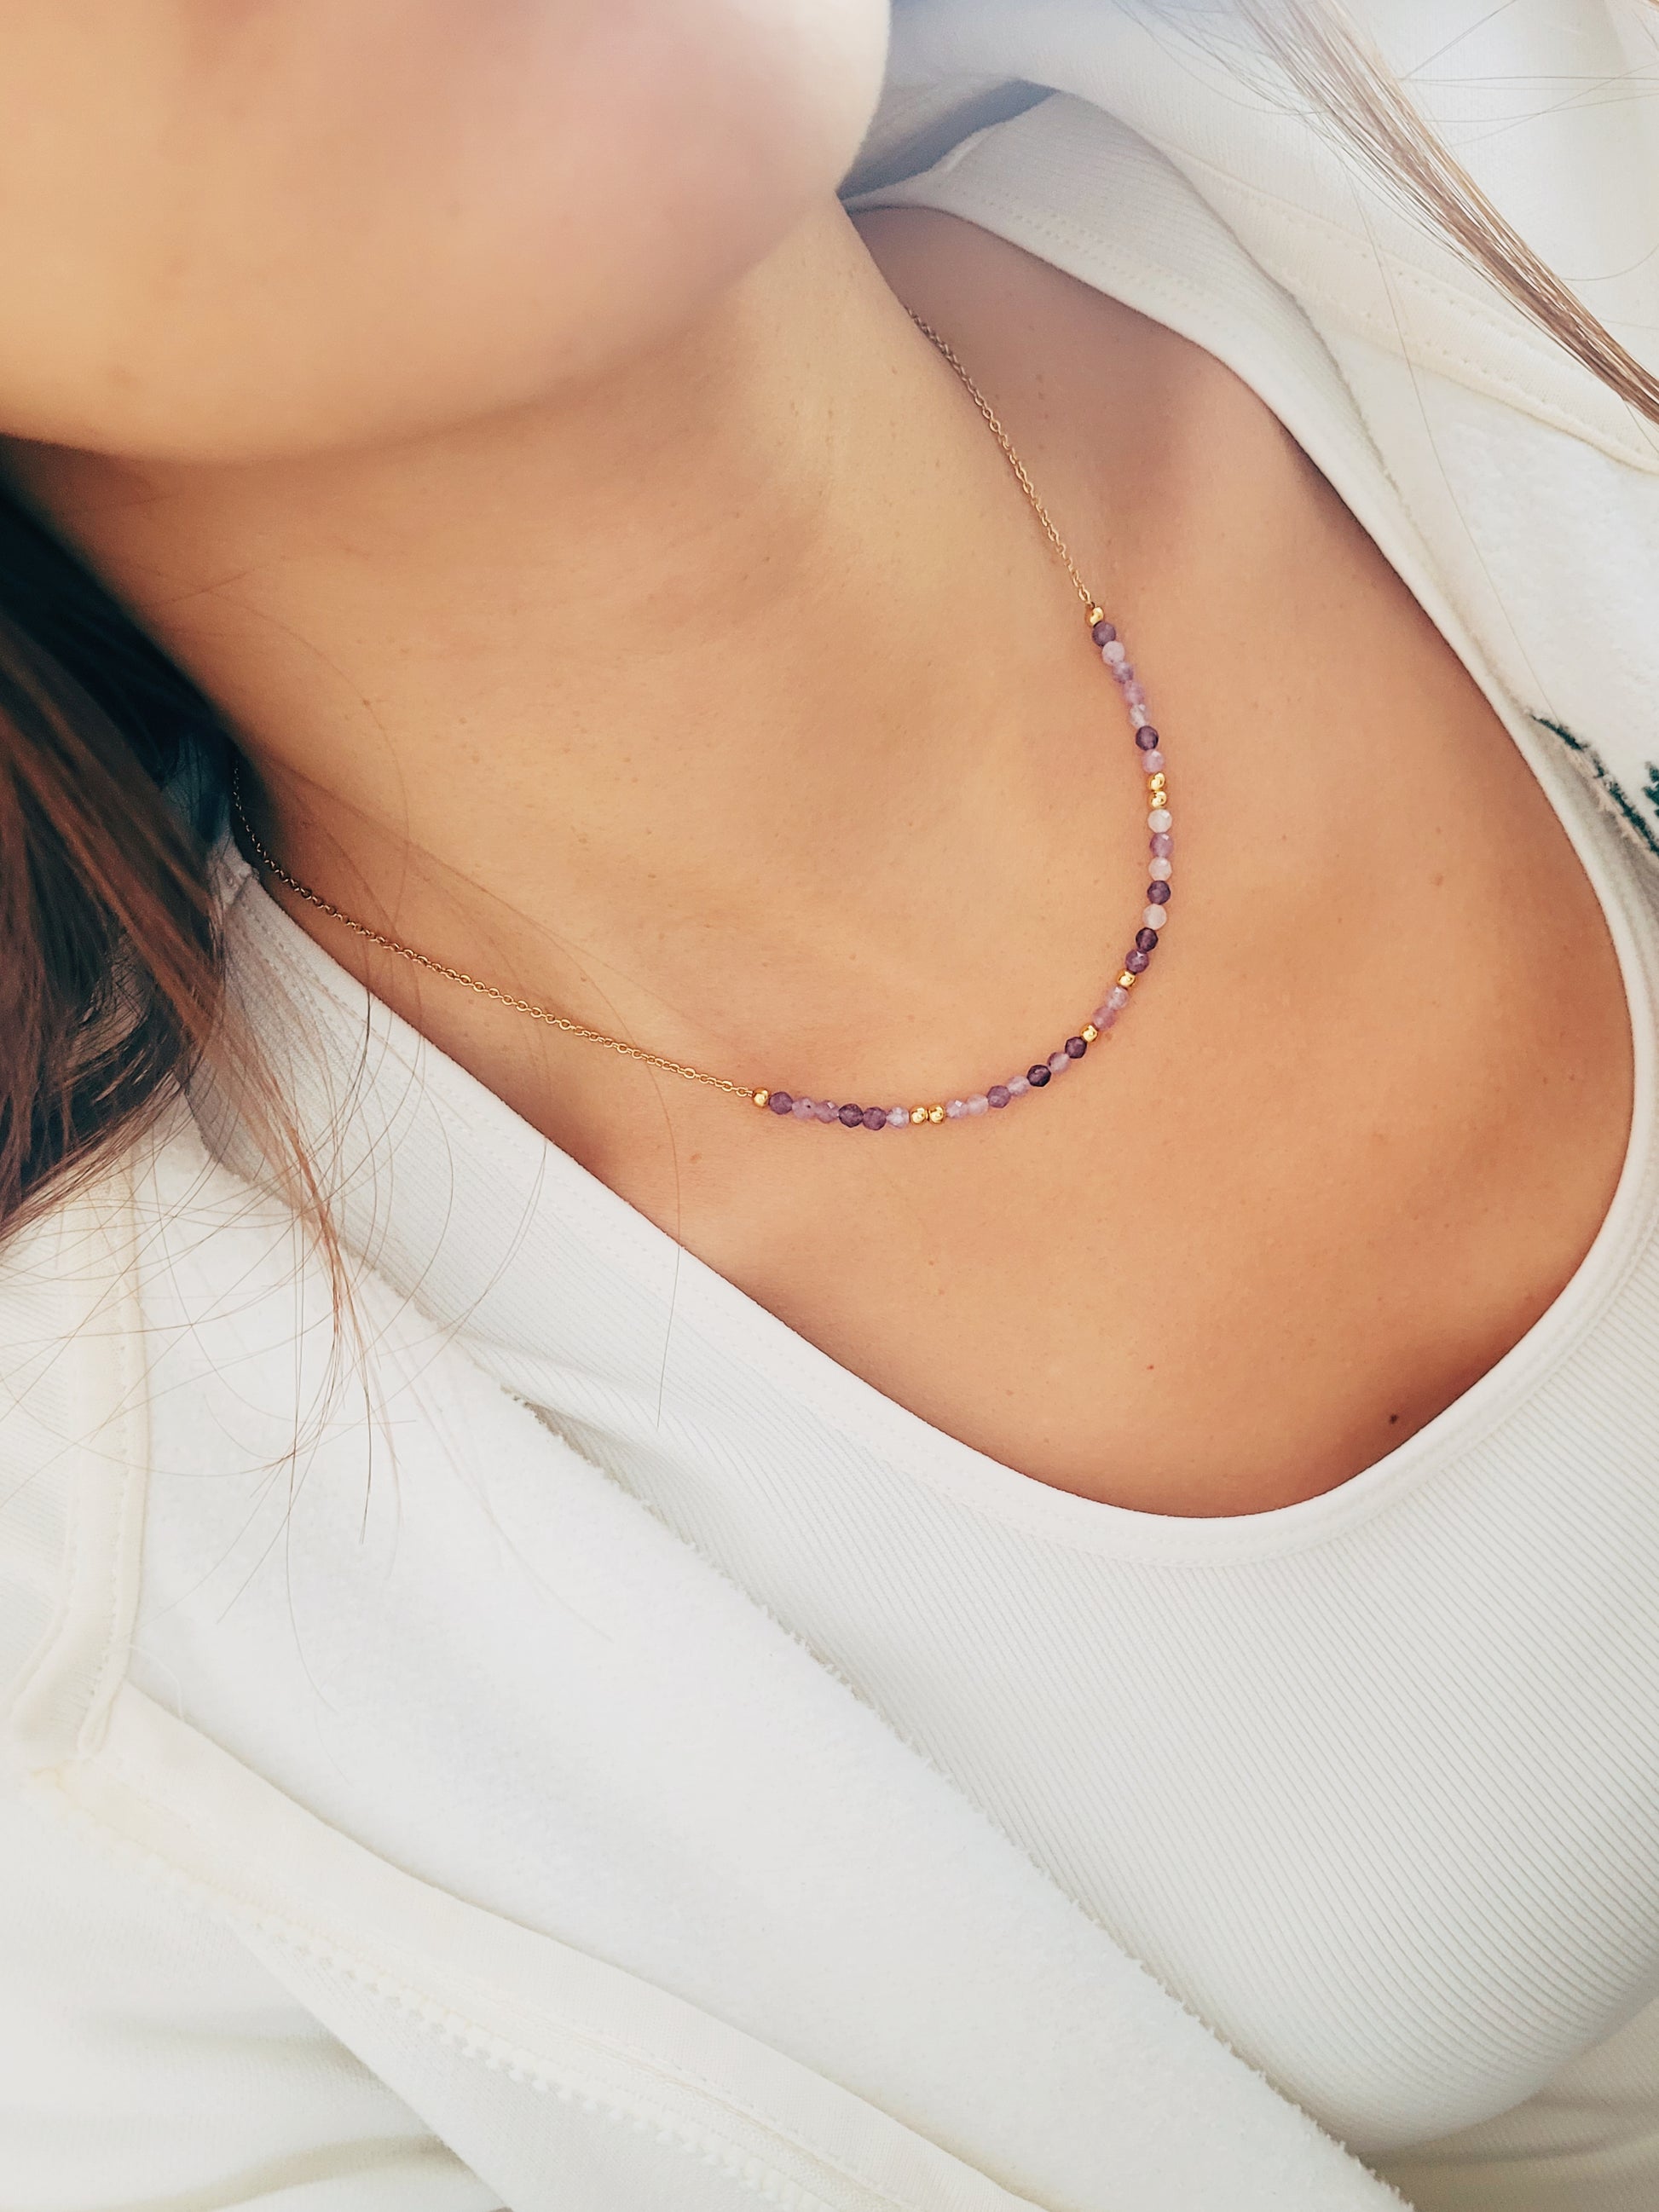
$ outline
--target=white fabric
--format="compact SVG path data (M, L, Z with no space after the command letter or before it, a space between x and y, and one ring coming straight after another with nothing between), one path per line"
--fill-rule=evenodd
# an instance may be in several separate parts
M820 2212L1382 2212L1383 2190L1223 2045L804 1648L474 1365L419 1309L367 1273L355 1285L364 1388L332 1389L329 1282L283 1206L213 1165L182 1115L132 1173L20 1239L0 1269L0 1328L25 1348L9 1427L35 1443L31 1511L2 1526L0 1600L27 1602L54 1565L59 1603L9 1691L14 1759L31 1778L12 1819L58 1818L76 1832L8 1852L0 1895L7 2201L30 2212L253 2203L304 2181L319 2212L387 2202L413 2171L435 2205L547 2212L702 2212L744 2192ZM201 2119L204 2044L255 2083L246 2112ZM200 1933L202 1911L233 1929L265 1977ZM102 1950L130 1923L137 1950L108 1978ZM121 1369L141 1351L146 1389L135 1399ZM143 1499L143 1549L126 1540L132 1498Z
M1625 964L1636 1048L1636 1108L1627 1165L1603 1230L1567 1291L1483 1383L1365 1474L1305 1504L1242 1518L1191 1522L1121 1510L1035 1485L926 1425L807 1345L555 1149L363 994L243 873L230 924L244 989L266 1036L313 1038L327 1060L308 1096L313 1127L351 1129L340 1215L353 1241L490 1372L805 1642L1231 2043L1341 2137L1370 2156L1401 2152L1509 2112L1644 2009L1645 2086L1586 2122L1569 2202L1595 2212L1593 2156L1625 2191L1634 2141L1644 2187L1659 2201L1659 1486L1654 1483L1659 1327L1659 890L1559 757L1538 762L1581 843ZM138 1680L190 1672L191 1614L161 1601L234 1557L233 1521L192 1513L191 1553L156 1570L158 1620L139 1639ZM215 1692L213 1733L236 1729L237 1685ZM471 1841L465 1864L521 1849L509 1833ZM1478 2134L1413 2170L1492 2152ZM190 1457L167 1410L159 1464ZM612 1956L626 1923L599 1931Z
M480 1163L410 1118L435 1109L410 1039L360 1000L341 1129L349 1238L392 1279L365 1279L365 1391L319 1395L328 1353L327 1283L301 1269L282 1206L210 1164L176 1127L139 1185L44 1223L0 1279L0 1689L19 1688L0 1820L0 2200L32 2212L183 2211L278 2200L328 2211L696 2212L745 2193L811 2208L1367 2212L1382 2193L1140 1972L1115 1938L1187 1976L1245 2047L1293 2075L1240 1983L1206 1984L1215 1926L1158 1913L1192 1869L1181 1852L1109 1930L1061 1893L1119 1881L1159 1778L1122 1741L1109 1832L1087 1838L1050 1881L1029 1855L1061 1831L1060 1789L973 1773L878 1603L827 1624L747 1556L738 1525L759 1494L702 1480L689 1424L714 1431L711 1373L677 1313L663 1380L677 1427L639 1429L660 1368L665 1271L697 1274L565 1162L537 1170L604 1261L582 1288L591 1345L514 1325L471 1301L504 1258L470 1181ZM1615 1220L1525 1360L1335 1503L1270 1529L1261 1558L1164 1558L1079 1530L1102 1510L1012 1483L863 1393L771 1323L765 1370L787 1369L793 1413L841 1438L811 1493L847 1492L860 1412L878 1430L895 1497L957 1532L933 1562L941 1588L983 1570L964 1534L996 1522L1003 1558L1046 1547L1057 1588L1083 1570L1277 1597L1319 1559L1386 1540L1350 1630L1404 1589L1414 1522L1446 1496L1476 1522L1506 1419L1535 1423L1561 1455L1557 1573L1509 1542L1480 1589L1498 1628L1492 1648L1434 1622L1449 1702L1470 1698L1487 1725L1459 1826L1443 1758L1456 1713L1415 1741L1349 1659L1354 1707L1373 1729L1352 1779L1392 1887L1343 1893L1328 1852L1311 1902L1357 1976L1315 1991L1329 2049L1288 2087L1378 2147L1424 2212L1638 2212L1655 2202L1650 1426L1613 1433L1609 1408L1650 1359L1643 1186L1650 1134L1633 1149ZM1422 233L1395 220L1268 85L1259 99L1112 0L928 0L907 9L871 158L885 191L1013 79L1066 94L963 147L916 189L1064 264L1229 359L1269 397L1448 635L1514 702L1571 732L1562 757L1586 771L1638 852L1659 841L1659 494L1650 434ZM1658 159L1639 100L1583 118L1584 85L1643 58L1632 0L1572 9L1524 0L1459 42L1487 9L1372 1L1467 155L1638 347L1659 326ZM1259 1851L1248 1869L1262 1986L1309 1990L1320 1970ZM1400 1811L1378 1775L1431 1776L1422 1801L1441 1854L1404 1929ZM1436 1975L1422 1996L1436 2073L1414 2063L1402 1991L1377 1963L1391 1924ZM342 1101L294 1021L279 1039L322 1142ZM614 1475L708 1526L696 1533L785 1617L773 1620ZM1346 1744L1304 1681L1298 1750ZM258 902L243 901L239 969L258 1002ZM538 1421L453 1341L532 1386ZM1362 2021L1374 2013L1387 2071L1357 2077ZM1636 918L1610 893L1638 1016ZM1530 1820L1534 1856L1495 1830L1494 1802ZM522 1139L500 1107L474 1097L465 1119ZM1528 123L1481 114L1523 85ZM1515 1775L1534 1753L1543 1787L1518 1806ZM1509 1995L1504 2018L1474 2003L1482 1978Z

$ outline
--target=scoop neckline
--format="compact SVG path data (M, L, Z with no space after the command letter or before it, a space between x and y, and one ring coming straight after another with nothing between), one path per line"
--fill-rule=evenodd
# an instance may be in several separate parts
M1591 883L1620 964L1632 1037L1632 1116L1620 1173L1606 1214L1577 1269L1541 1316L1478 1381L1403 1443L1344 1481L1309 1498L1249 1514L1200 1516L1150 1513L1049 1486L939 1428L837 1360L695 1254L526 1121L343 969L275 902L239 854L222 878L228 898L264 940L263 950L331 1001L361 1041L364 1001L371 1001L384 1048L419 1073L423 1095L492 1156L525 1154L526 1206L559 1209L648 1296L673 1286L675 1332L700 1336L738 1365L763 1370L832 1427L962 1508L1070 1549L1179 1563L1244 1560L1296 1550L1339 1536L1410 1492L1425 1474L1488 1437L1511 1412L1517 1382L1535 1385L1565 1360L1616 1292L1653 1228L1659 1188L1656 1140L1659 916L1643 932L1635 917L1641 890L1613 867L1610 842L1618 834L1570 765L1550 754L1506 702L1493 702L1540 784ZM428 1310L441 1305L442 1259L415 1285L393 1285ZM459 1340L480 1345L478 1328L460 1319Z
M1292 434L1370 535L1486 699L1538 782L1590 884L1619 963L1632 1041L1631 1121L1620 1174L1607 1212L1573 1274L1540 1317L1477 1382L1401 1443L1344 1481L1307 1499L1250 1514L1199 1516L1148 1513L1048 1486L939 1429L836 1360L685 1247L523 1119L349 975L269 895L233 844L225 890L241 904L251 884L267 922L266 949L298 962L310 981L358 1020L368 999L385 1025L384 1042L445 1091L445 1103L482 1143L525 1148L533 1206L561 1205L648 1295L672 1284L675 1331L697 1333L740 1364L760 1367L811 1407L822 1421L962 1508L1069 1549L1175 1564L1239 1561L1297 1550L1335 1538L1408 1494L1431 1468L1476 1446L1506 1419L1522 1375L1534 1385L1568 1358L1595 1318L1613 1297L1653 1227L1659 1187L1655 1130L1659 993L1659 909L1638 926L1641 888L1613 864L1613 841L1620 836L1583 776L1504 691L1466 627L1437 587L1427 557L1359 426L1353 453L1340 452L1249 365L1212 346ZM1188 314L1162 312L1156 273L1112 289L1139 311L1180 328ZM428 1306L435 1284L430 1270L406 1293ZM1357 455L1373 462L1369 482Z

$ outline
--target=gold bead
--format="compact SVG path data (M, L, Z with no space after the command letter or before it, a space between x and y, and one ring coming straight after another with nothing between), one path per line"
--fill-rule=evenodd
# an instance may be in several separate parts
M909 1116L910 1122L914 1125L920 1125L928 1121L928 1109L923 1106L917 1106L911 1109Z
M1091 605L1087 611L1086 621L1091 628L1104 619L1104 611L1097 605Z
M1161 793L1166 787L1166 775L1161 772L1152 775L1148 780L1149 789Z
M941 1104L936 1103L926 1109L926 1118L931 1123L941 1123L946 1118L945 1107Z
M754 1091L751 1095L751 1103L757 1108L766 1107L770 1097L769 1089L762 1088Z
M1117 980L1117 987L1127 990L1133 988L1138 979L1135 975L1126 969L1121 973Z
M1097 1040L1101 1031L1091 1023L1084 1024L1078 1033L1086 1043L1091 1044Z

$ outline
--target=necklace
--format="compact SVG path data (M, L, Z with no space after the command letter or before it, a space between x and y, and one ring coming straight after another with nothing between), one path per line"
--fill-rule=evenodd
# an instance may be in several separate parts
M1115 1026L1149 965L1167 920L1170 896L1172 823L1164 752L1147 712L1146 694L1114 626L1094 599L1004 426L960 359L937 331L914 313L911 318L957 376L994 439L1084 605L1090 638L1122 696L1146 783L1151 855L1144 913L1119 972L1089 1018L1054 1051L1009 1079L950 1102L884 1108L813 1099L778 1088L747 1085L652 1052L635 1043L595 1030L434 958L353 918L287 872L257 836L245 809L239 765L232 768L230 805L244 846L266 875L317 910L380 949L520 1015L652 1067L740 1098L775 1116L874 1131L981 1116L1045 1089Z

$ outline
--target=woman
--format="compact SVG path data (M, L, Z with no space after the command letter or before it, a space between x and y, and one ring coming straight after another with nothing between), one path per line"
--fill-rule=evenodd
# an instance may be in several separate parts
M1471 183L1346 33L1311 7L1188 13L1085 0L919 0L888 30L877 0L783 7L34 5L10 11L0 125L9 1196L0 1662L10 1719L0 1842L7 2203L44 2207L851 2207L1353 2212L1375 2205L1620 2212L1659 2202L1659 1713L1656 1713L1655 1037L1659 404L1653 333L1651 20L1627 0L1459 15L1372 0L1365 27L1456 142Z

